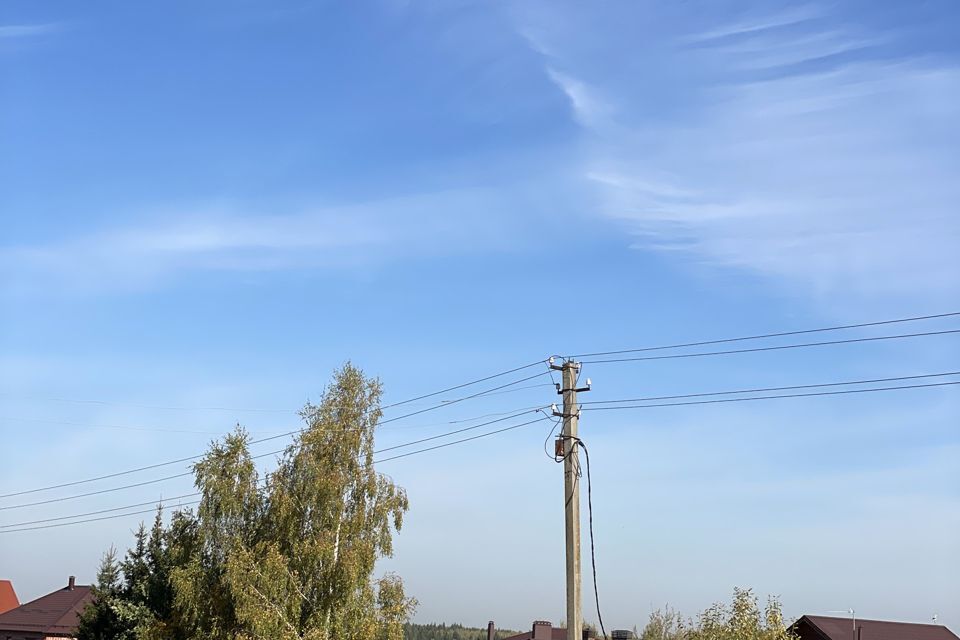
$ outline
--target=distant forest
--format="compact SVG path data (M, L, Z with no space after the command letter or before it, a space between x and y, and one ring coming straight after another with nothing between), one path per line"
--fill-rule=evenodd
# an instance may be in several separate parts
M406 623L404 627L404 640L486 640L487 628L466 627L459 624L424 624ZM499 640L518 633L518 631L503 629L496 629L495 638Z

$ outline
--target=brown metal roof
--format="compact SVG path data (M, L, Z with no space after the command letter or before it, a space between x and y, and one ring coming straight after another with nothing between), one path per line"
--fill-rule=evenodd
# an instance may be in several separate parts
M860 630L859 640L960 640L947 627L940 625L871 620L857 618L855 623ZM853 621L850 617L803 616L793 626L799 625L805 620L816 630L820 632L825 640L858 640L854 633Z
M0 580L0 614L15 608L19 606L19 601L12 584L10 580Z
M76 585L71 590L69 586L0 614L0 632L30 632L41 633L48 636L72 636L78 624L79 614L93 597L90 586Z

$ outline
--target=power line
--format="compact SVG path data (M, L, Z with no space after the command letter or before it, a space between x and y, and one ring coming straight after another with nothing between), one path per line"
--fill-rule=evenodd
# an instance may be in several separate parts
M770 338L841 330L893 324L949 317L960 316L960 311L947 313L870 322L802 330L790 331L738 337L667 345L610 351L576 354L568 357L574 358L589 357L673 349L688 347L709 345Z
M150 503L140 503L131 505L70 516L10 524L0 526L0 534L51 528L97 521L114 518L155 512L156 508L148 510L95 518L89 518L62 523L46 524L41 526L21 528L10 528L29 524L49 522L56 520L74 518L80 516L91 515L132 508ZM483 438L513 430L549 419L546 417L541 417L536 419L492 431L453 441L373 461L379 463L407 457ZM191 497L199 494L187 494L169 499L171 500L186 497ZM187 505L196 504L201 501L197 500L186 504ZM455 431L443 435L448 436L460 431ZM411 442L403 446L409 446L418 442ZM391 450L393 447L382 450L384 451Z
M608 404L637 402L645 402L688 398L755 393L826 387L867 384L900 381L960 375L960 371L949 372L859 380L813 384L744 389L662 396L655 396L610 400L602 400L581 402L580 405Z
M547 372L544 371L495 387L488 389L484 391L443 402L440 404L381 421L377 424L385 424L430 411L468 400L492 394L503 389L546 375ZM534 364L541 364L539 361ZM397 406L398 403L391 406Z
M524 415L537 412L550 405L545 405L531 410L527 410L504 417L492 420L476 425L474 425L437 435L428 437L413 441L380 449L373 453L381 453L411 446L425 442L447 437L497 423L509 420Z
M59 488L64 488L122 476L158 468L201 459L206 453L193 456L186 457L127 470L85 479L0 495L0 498L12 497L36 493ZM104 493L137 486L159 482L169 479L190 475L190 471L183 474L162 478L132 485L128 485L102 491ZM22 505L17 505L10 507L0 507L0 511L21 506L33 506L39 504L43 504L47 502L36 502ZM78 496L69 496L62 499L71 499L75 497L83 497L95 494L82 494ZM278 452L271 452L252 457L256 459L267 455L271 455ZM255 444L265 440L252 440L247 444Z
M0 511L10 510L61 502L71 500L114 492L127 489L139 487L193 475L193 471L189 471L181 473L141 482L94 491L38 501L5 506L0 507Z
M248 408L244 408L220 406L177 406L145 404L94 399L80 399L56 397L24 396L19 397L30 400L76 404L87 404L135 408L154 410L187 411L223 411L247 413L296 413L298 409ZM535 362L487 376L438 391L383 406L380 408L385 409L409 403L426 398L431 397L493 379L535 366L544 362L540 360ZM0 392L0 396L17 397L16 395L8 392Z
M36 520L0 525L0 529L30 525L85 517L87 516L124 510L149 505L156 505L165 501L178 500L198 496L199 492L170 497L165 499L161 497L159 500L152 500L134 504L71 515L48 518Z
M410 417L443 408L468 400L486 396L515 385L545 375L546 372L541 372L530 376L518 379L502 385L469 395L442 402L432 406L383 420L378 421L376 426L380 426L391 423ZM259 443L289 436L301 433L306 430L306 427L255 440L249 444ZM390 406L395 406L402 403L398 403Z
M398 459L459 444L516 429L549 419L545 416L533 420L492 431L438 445L377 460L374 462L379 463Z
M70 522L52 524L48 524L30 527L13 529L8 529L0 532L0 534L40 530L99 521L129 516L156 512L157 508L155 508L139 511L87 519ZM186 503L182 503L180 506L189 506L200 503L200 499Z
M374 454L386 452L447 437L512 419L530 413L537 412L545 407L538 407L533 409L524 410L504 417L429 437L375 450ZM192 476L192 471L182 474L113 488L100 492L96 492L13 506L8 509L46 504L110 492L152 484L179 477ZM78 517L142 506L148 502L80 514L72 516L4 525L0 525L0 529L25 524ZM282 449L252 456L251 460L282 453L286 450ZM190 497L200 494L195 493L176 497L171 499Z
M536 384L526 385L500 391L491 391L483 395L486 396L508 394L531 389L547 387L553 387L554 383L538 383Z
M9 493L0 495L0 499L35 493L84 484L140 472L148 470L201 459L204 453L168 461L144 466L94 477ZM543 375L545 371L531 376L526 377L473 394L448 401L399 416L379 421L378 426L390 423L416 415L439 409L471 399L484 396ZM286 437L303 432L304 427L270 436L251 440L248 444L256 444ZM447 389L461 388L510 373L522 369L529 368L532 364L510 370ZM421 399L434 393L409 400L411 401ZM403 403L396 403L389 406L396 406Z
M476 419L480 419L490 417L506 415L510 413L514 413L517 411L530 410L534 410L538 409L538 406L530 406L510 412L494 412L485 414L471 418L447 421L442 423L435 423L428 426L439 426L457 424L470 421Z
M147 432L174 433L208 435L223 435L224 431L208 431L155 427L138 426L111 424L93 424L62 420L9 417L0 417L0 421L17 423L52 424L57 425L74 426L92 429L110 429ZM276 433L273 431L255 430L249 433Z
M829 383L760 388L701 393L601 401L589 401L581 403L590 405L663 400L763 392L885 382L955 375L960 375L960 371L942 373ZM952 385L959 382L885 387L870 389L765 396L688 402L678 402L611 407L586 406L585 410L604 410L693 405L783 398L846 394ZM37 506L98 495L162 482L192 475L191 471L106 489L50 499L0 507L0 511ZM517 417L531 411L536 411L544 407L535 407L510 414L504 417L479 424L375 451L380 453L446 437ZM250 457L258 459L282 453L286 449L279 449ZM164 466L167 462L139 468L143 470ZM63 483L63 486L72 486L93 480ZM130 472L117 472L97 479L112 477ZM197 459L202 455L178 460L182 462Z
M686 402L607 407L587 407L582 410L616 410L721 403L786 398L837 395L947 386L960 384L960 380L949 382L894 386L868 389L861 389L793 394L783 394L743 398L733 398ZM550 419L548 415L539 418L492 431L433 446L373 461L379 463L403 458L487 437ZM100 518L95 518L35 527L12 529L8 529L0 533L11 533L19 531L26 531L103 520L109 518L152 512L152 510L122 514ZM429 438L379 450L378 452L387 451L404 446L410 446L425 441L449 436L465 430L457 430ZM64 519L68 519L87 514L78 514L73 516L26 522L0 526L0 528L15 527L20 525ZM138 504L92 512L89 515L131 508L147 503ZM261 457L281 452L281 450L253 457ZM195 494L187 494L173 498L188 497ZM588 503L590 489L588 476ZM146 482L130 486L142 486ZM510 417L519 417L520 413ZM486 425L475 425L478 427Z
M960 329L949 330L859 338L829 341L802 343L732 350L649 356L618 358L609 359L587 360L582 361L583 364L596 364L688 358L771 351L810 347L888 340L960 333Z
M890 391L895 390L940 387L960 384L960 381L946 382L872 388L868 389L858 389L790 394L784 394L738 398L730 398L683 402L617 406L593 407L586 407L581 410L591 411L637 409L660 407L680 406L751 401L775 399L839 395Z
M606 638L606 634L602 616L599 597L597 575L595 553L595 541L593 521L592 494L591 466L589 452L583 440L577 438L577 441L583 449L585 454L588 486L588 521L590 540L590 546L592 573L594 591L597 614L603 637Z
M4 498L30 494L61 488L79 485L112 478L185 462L196 460L202 457L202 455L197 455L178 459L170 461L148 465L124 471L107 474L97 477L51 485L43 487L0 495L0 498Z
M960 312L941 314L822 328L698 342L607 352L598 352L580 355L591 356L675 348L808 333L872 326L955 316ZM753 349L624 359L613 359L588 361L594 363L693 357L817 346L854 342L934 335L941 333L956 333L956 330L941 332L934 332L828 342L778 346ZM88 483L199 459L201 454L76 481L64 483L4 494L0 494L0 499ZM434 396L506 375L542 364L544 361L539 360L534 362L430 393L387 405L381 408L390 408ZM473 398L495 393L499 390L536 377L535 375L478 393L383 421L379 424L391 422ZM302 428L250 441L250 445L300 433ZM198 409L229 409L225 407L202 407Z
M93 491L14 505L0 506L0 511L11 510L61 502L130 489L168 481L193 475L193 470L163 477L135 483ZM376 450L373 453L381 453L438 439L461 433L508 420L544 408L536 407L532 409L525 409L507 416L482 423L405 443ZM252 460L259 459L283 453L286 448L250 456Z
M447 437L479 428L508 420L527 414L540 412L549 405L542 405L544 406L530 408L519 411L507 416L475 425L408 442L379 449L373 451L374 454L381 453ZM250 457L256 459L272 455L283 453L286 449L281 449ZM491 432L492 433L499 433L499 431ZM461 442L466 440L456 441Z
M406 447L450 436L508 420L527 414L541 411L545 406L527 408L498 419L424 438L375 450L374 453L381 453ZM105 493L152 484L178 477L185 477L192 474L188 472L183 474L151 480L143 483L139 483L112 488L102 492ZM70 518L142 506L148 502L81 514L51 519L53 520ZM9 508L32 506L88 496L93 494L82 494L46 501L17 505ZM252 456L251 459L258 459L272 455L283 453L286 449L280 449ZM189 494L182 496L178 496L173 499L191 496L200 494ZM31 524L44 521L32 521L18 524ZM17 525L0 525L0 529L12 526ZM451 421L451 423L463 422L467 420ZM503 414L487 414L491 415L505 415Z
M134 431L168 433L175 433L222 436L228 431L222 430L216 431L183 429L143 426L138 426L115 424L95 424L63 420L10 417L0 417L0 421L12 423L29 423L73 426L94 429L110 429ZM539 383L494 391L483 392L482 397L514 393L536 388L553 387L552 383ZM267 430L259 430L247 431L251 434L264 433L271 433L275 435L270 438L280 438L293 433L289 431ZM453 404L456 400L442 403L445 405Z
M17 397L23 399L44 402L53 402L73 404L85 404L103 406L111 406L155 410L184 411L225 411L243 413L296 413L295 409L246 408L216 406L168 406L110 401L95 399L80 399L56 397L29 396L21 396L5 392L0 394L7 397Z
M537 360L537 361L494 374L443 389L439 391L433 392L383 406L382 409L390 408L414 402L423 399L436 396L445 393L483 382L542 364L544 360Z

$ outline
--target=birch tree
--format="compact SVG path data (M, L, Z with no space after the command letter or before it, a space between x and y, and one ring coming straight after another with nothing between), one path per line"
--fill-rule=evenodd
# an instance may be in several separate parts
M337 371L317 404L307 404L301 412L305 427L285 450L273 472L261 477L250 452L248 435L240 430L211 445L207 454L194 465L195 484L202 497L196 510L177 511L165 529L159 516L148 538L142 526L136 544L122 567L127 588L110 590L113 598L127 598L150 608L150 627L136 626L135 638L277 640L402 640L402 628L417 603L405 594L401 578L392 574L375 579L376 560L392 554L393 533L400 529L409 504L405 491L373 468L374 435L380 416L381 384L349 363ZM105 637L94 625L87 625L83 639Z

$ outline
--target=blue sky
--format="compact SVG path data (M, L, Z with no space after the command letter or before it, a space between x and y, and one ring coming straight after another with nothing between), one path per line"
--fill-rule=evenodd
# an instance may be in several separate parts
M951 2L733 3L264 2L92 3L6 1L0 13L0 275L0 425L6 454L0 480L13 491L192 454L239 421L259 436L295 428L294 409L320 393L331 371L348 358L384 380L388 403L558 353L589 352L953 311L960 292L960 181L960 58L957 9ZM960 470L960 404L951 389L588 414L580 428L593 456L600 593L608 628L641 625L652 607L669 604L691 615L740 586L782 596L788 615L855 608L861 616L926 621L933 615L960 629ZM548 428L538 426L385 464L383 469L409 490L413 509L386 569L399 571L421 603L418 619L513 626L563 617L561 473L540 451ZM955 371L958 339L942 337L713 358L587 366L594 400ZM0 537L0 576L13 579L23 598L41 595L73 574L88 582L105 547L127 545L132 518ZM539 385L411 418L383 428L384 446L441 432L454 420L554 402L552 388ZM171 483L2 513L0 524L66 515L188 493L189 482ZM956 320L911 325L902 332L956 328Z

